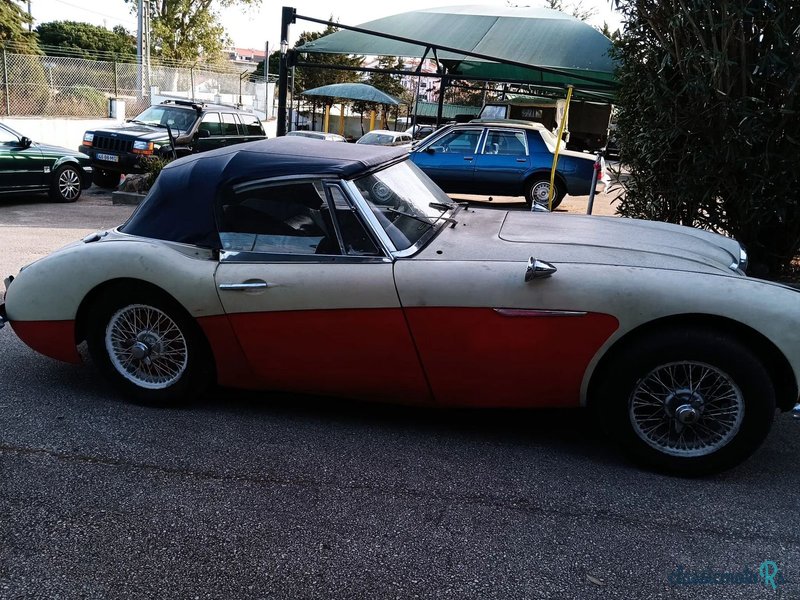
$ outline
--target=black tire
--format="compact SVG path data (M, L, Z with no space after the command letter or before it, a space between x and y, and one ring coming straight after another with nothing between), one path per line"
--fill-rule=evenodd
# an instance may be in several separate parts
M119 286L104 293L91 307L87 333L88 349L96 365L126 396L138 403L154 406L170 406L184 404L201 395L214 381L213 358L205 338L199 326L183 308L169 296L152 289L143 289L130 286ZM151 316L149 323L136 322L137 316L142 317Z
M51 181L49 196L55 202L69 203L76 202L81 195L82 187L82 175L77 167L69 164L60 167L54 172Z
M120 174L113 171L107 171L95 168L93 175L93 183L99 187L107 189L115 189L118 187L120 179Z
M775 390L770 376L763 364L750 349L732 336L708 330L675 330L656 333L627 346L606 365L590 400L605 429L634 461L656 470L684 476L697 476L726 470L742 462L760 446L771 428L776 407Z
M544 177L539 176L528 182L525 189L525 194L526 204L530 207L534 201L544 206L548 206L547 195L550 185L550 176ZM552 202L552 210L555 210L561 203L566 193L557 178L554 182L554 192Z

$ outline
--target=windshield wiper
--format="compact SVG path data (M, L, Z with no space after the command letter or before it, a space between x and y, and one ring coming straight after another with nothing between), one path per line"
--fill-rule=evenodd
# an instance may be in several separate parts
M442 216L437 217L433 222L431 222L419 216L392 208L388 208L388 211L394 213L411 218L432 227L440 220L443 220L449 223L451 223L454 227L458 222L454 219Z
M405 216L425 224L432 227L435 222L431 222L426 219L410 213L408 213L391 207L387 209L389 212Z
M443 210L451 210L457 207L457 203L447 203L435 201L429 203L428 206L432 208Z

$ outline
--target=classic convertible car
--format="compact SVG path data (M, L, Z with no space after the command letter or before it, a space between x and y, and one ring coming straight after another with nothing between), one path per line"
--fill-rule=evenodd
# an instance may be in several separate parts
M625 219L479 209L455 203L410 161L405 150L281 138L235 146L179 159L165 168L145 201L122 227L94 234L28 266L6 282L7 292L0 313L25 343L49 357L79 363L76 345L85 340L94 362L132 398L152 404L189 400L211 385L343 396L380 401L467 407L588 407L632 456L654 467L688 475L728 468L751 454L768 434L776 409L790 410L798 398L800 296L791 288L746 277L746 254L736 241L706 232L659 223Z

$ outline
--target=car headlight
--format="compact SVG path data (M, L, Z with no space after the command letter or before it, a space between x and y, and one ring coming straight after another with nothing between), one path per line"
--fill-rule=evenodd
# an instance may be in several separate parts
M149 155L153 153L153 143L148 141L140 140L135 140L132 149L134 153L138 154L142 154Z
M94 136L94 132L85 132L83 138L84 143L91 145L93 141Z

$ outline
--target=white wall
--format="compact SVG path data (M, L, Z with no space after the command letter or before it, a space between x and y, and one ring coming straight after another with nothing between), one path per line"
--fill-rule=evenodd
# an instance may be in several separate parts
M82 142L84 132L92 129L117 126L124 122L124 118L114 119L47 118L35 117L1 117L0 122L10 127L25 136L37 142L61 146L77 151Z

